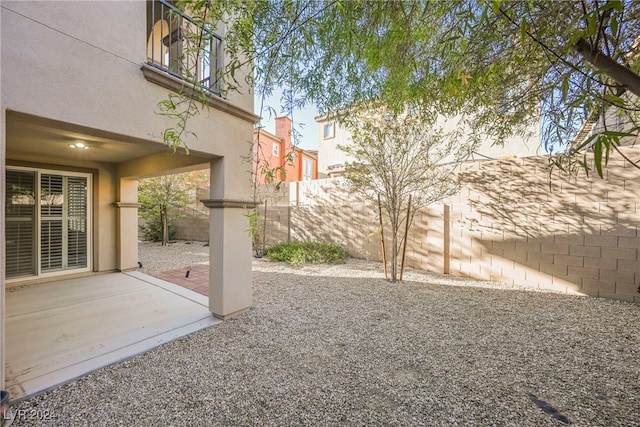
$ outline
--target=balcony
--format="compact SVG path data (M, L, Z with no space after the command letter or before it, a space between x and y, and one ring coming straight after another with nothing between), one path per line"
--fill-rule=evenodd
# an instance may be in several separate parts
M196 86L200 89L220 96L221 88L220 78L222 66L222 38L212 30L209 25L198 25L193 18L177 9L171 2L163 0L154 0L147 3L147 65Z

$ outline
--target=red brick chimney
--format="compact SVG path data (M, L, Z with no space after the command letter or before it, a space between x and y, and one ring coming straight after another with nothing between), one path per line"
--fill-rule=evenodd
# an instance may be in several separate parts
M281 117L277 117L275 120L276 129L275 132L276 136L283 140L283 153L286 154L291 152L292 148L292 133L291 135L292 127L292 120L288 117L285 116Z
M283 141L283 149L281 155L281 164L284 168L285 174L285 181L287 182L296 181L300 179L299 177L300 173L298 165L300 162L299 156L292 156L294 158L286 157L292 155L293 150L292 143L292 120L288 117L279 117L275 119L276 129L275 135ZM294 160L292 162L288 160Z

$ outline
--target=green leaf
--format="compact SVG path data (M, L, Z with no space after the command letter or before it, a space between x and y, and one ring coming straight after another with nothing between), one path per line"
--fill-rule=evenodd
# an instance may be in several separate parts
M614 16L611 16L609 26L610 26L611 32L614 37L618 35L618 26L619 28L618 21L616 15L612 15Z
M619 131L604 131L599 134L608 137L612 137L618 139L622 137L636 136L636 134L634 133Z
M598 138L593 146L594 158L594 162L597 172L601 179L602 177L603 179L603 175L602 152L603 148L602 143L600 138Z
M614 9L618 11L622 11L623 10L623 6L621 1L617 0L608 0L610 1L606 1L603 5L598 8L598 11L603 12Z
M596 34L598 28L599 18L598 20L599 17L597 13L590 13L585 17L586 19L587 27L584 34L585 37L590 37Z
M603 96L605 100L606 100L612 104L617 105L624 105L625 101L620 97L612 94L606 94Z
M576 151L580 151L585 148L589 146L593 140L595 138L599 135L595 134L592 134L594 135L590 135L585 141L578 145L573 149Z
M569 90L569 78L564 78L561 82L561 87L562 99L567 99L567 97Z

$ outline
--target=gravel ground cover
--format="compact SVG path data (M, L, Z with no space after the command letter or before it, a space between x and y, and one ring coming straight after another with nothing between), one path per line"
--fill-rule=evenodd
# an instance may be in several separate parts
M163 272L198 264L209 264L209 247L201 242L176 241L164 247L155 242L139 242L139 261L142 265L140 271L152 275Z
M162 426L309 425L433 425L556 426L569 424L583 426L640 426L640 359L639 306L618 301L531 291L494 283L457 279L409 270L403 284L390 284L380 277L380 264L351 260L346 265L291 267L258 259L254 263L254 308L244 315L170 343L39 396L18 403L12 410L48 414L49 420L22 420L18 425ZM157 251L168 261L159 263L165 270L193 263L193 253L182 259L185 251L202 251L202 244L179 243ZM151 246L140 245L143 268L152 273Z

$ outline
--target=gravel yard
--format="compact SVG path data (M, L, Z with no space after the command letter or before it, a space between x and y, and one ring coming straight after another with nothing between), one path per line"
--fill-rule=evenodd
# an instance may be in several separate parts
M640 426L640 306L627 303L586 297L529 291L495 283L472 281L410 271L402 284L391 284L380 278L380 264L353 260L344 265L292 268L263 260L254 261L254 308L244 315L163 346L16 405L13 410L47 412L51 421L20 421L18 425L164 426L168 425L219 426L252 425L472 425L555 426L569 424L583 426ZM142 270L152 273L207 261L209 251L200 243L177 243L166 248L141 244Z

